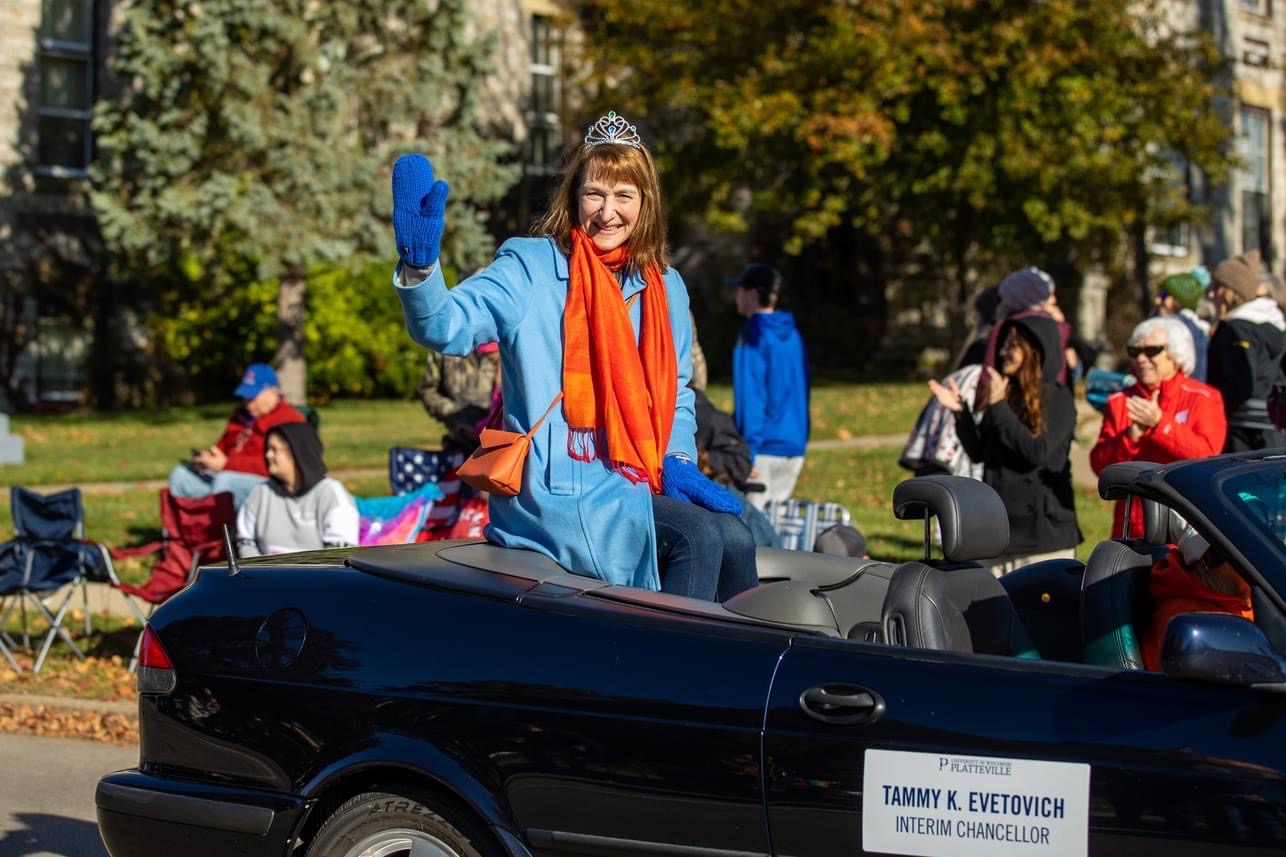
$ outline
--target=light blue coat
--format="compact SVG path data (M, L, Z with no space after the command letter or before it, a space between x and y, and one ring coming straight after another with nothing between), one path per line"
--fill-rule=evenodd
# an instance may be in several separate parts
M550 238L516 238L505 242L488 268L447 290L439 266L421 284L397 287L410 335L418 342L443 354L466 355L485 342L499 341L506 430L526 433L562 388L563 316L568 286L568 260ZM503 546L539 550L570 570L617 584L659 589L655 531L649 485L633 483L605 467L603 461L577 462L568 453L568 426L560 404L532 438L521 491L516 497L490 496L488 540ZM682 454L696 461L694 395L687 385L691 374L691 332L688 294L679 273L668 268L663 275L678 367L678 396L667 454ZM629 276L622 285L623 301L646 288L641 276ZM637 342L643 300L638 300L629 311Z

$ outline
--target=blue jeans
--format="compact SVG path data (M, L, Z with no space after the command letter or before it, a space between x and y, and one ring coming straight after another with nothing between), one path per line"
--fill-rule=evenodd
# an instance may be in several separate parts
M182 463L173 469L169 478L169 489L172 495L187 498L200 498L221 492L233 493L235 507L239 509L251 491L260 484L266 482L268 478L251 473L225 470L217 473L196 469Z
M662 591L694 598L723 601L758 585L754 539L748 527L739 517L726 513L716 513L690 503L662 495L652 497Z

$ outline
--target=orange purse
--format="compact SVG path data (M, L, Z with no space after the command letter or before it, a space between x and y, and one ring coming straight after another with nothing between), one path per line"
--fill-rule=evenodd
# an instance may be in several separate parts
M480 435L480 447L457 469L457 475L463 482L480 491L515 497L520 492L525 464L531 439L553 409L564 396L561 390L542 416L526 434L493 429L483 429Z

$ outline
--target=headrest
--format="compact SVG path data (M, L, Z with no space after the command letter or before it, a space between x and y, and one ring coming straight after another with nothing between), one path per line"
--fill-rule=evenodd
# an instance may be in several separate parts
M903 520L938 517L944 556L949 560L958 562L994 558L1005 552L1009 542L1009 526L1007 512L998 494L988 485L978 480L961 476L935 475L904 480L895 487L893 497L893 510L896 517Z
M883 605L882 622L885 641L891 644L938 650L1039 659L1038 654L1005 589L988 570L977 567L942 570L914 561L899 565L893 572Z
M1169 509L1155 501L1136 497L1134 502L1142 504L1144 516L1144 528L1143 537L1148 543L1162 545L1170 542Z

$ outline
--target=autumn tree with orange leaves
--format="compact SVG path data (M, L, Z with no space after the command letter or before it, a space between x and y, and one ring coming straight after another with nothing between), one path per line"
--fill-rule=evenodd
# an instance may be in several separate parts
M772 254L838 253L837 234L864 245L867 265L888 278L914 264L933 270L962 331L970 296L984 278L1022 262L1077 267L1118 262L1142 225L1201 220L1203 208L1188 199L1182 173L1200 177L1206 187L1222 183L1231 165L1229 122L1218 111L1228 104L1227 67L1207 35L1166 28L1155 0L823 0L697 0L679 5L660 0L592 0L585 6L586 48L604 99L628 115L644 117L665 177L671 213L724 229L747 232Z

